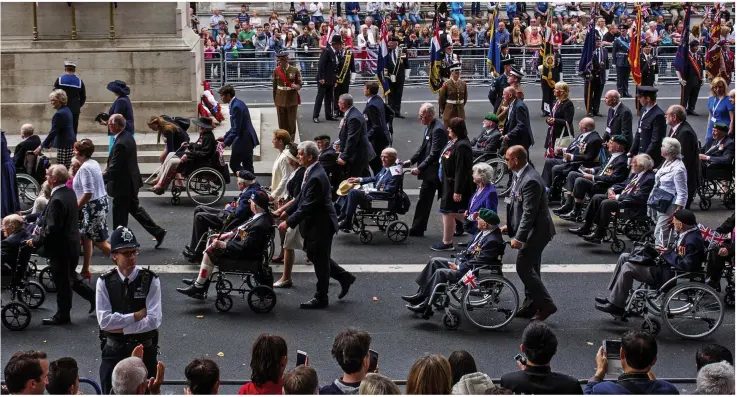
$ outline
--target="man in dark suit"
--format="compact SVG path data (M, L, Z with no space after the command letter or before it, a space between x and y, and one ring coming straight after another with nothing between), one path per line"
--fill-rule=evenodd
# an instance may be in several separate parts
M583 237L588 241L600 243L612 218L612 214L618 211L620 204L625 204L634 211L643 210L655 182L654 175L652 171L652 160L646 155L637 155L632 160L631 168L632 172L626 180L609 188L605 194L597 194L592 197L584 213L584 223L581 227L568 230L573 233ZM596 223L596 229L591 233L594 223Z
M522 146L527 152L534 143L531 127L528 107L522 100L517 98L517 92L515 88L510 86L504 89L503 96L505 101L510 102L507 118L504 127L505 131L505 135L503 139L507 141L508 148L517 145Z
M277 212L277 216L288 217L277 227L283 234L287 229L299 227L304 240L303 248L308 258L313 264L317 280L317 290L313 298L299 306L304 309L314 309L327 307L328 303L329 278L337 279L342 287L337 299L341 299L348 293L350 286L355 282L355 276L341 268L331 257L331 251L333 236L338 230L337 217L330 193L330 186L327 175L318 161L319 153L316 143L309 141L304 141L298 145L298 156L301 166L306 168L302 190L296 198L294 203L282 214Z
M345 168L345 173L348 177L361 176L365 176L369 175L368 164L376 155L368 137L366 120L361 112L353 106L353 97L349 94L344 94L339 99L339 105L341 109L346 115L341 122L339 135L340 145L340 152L337 164Z
M364 95L369 98L363 112L367 125L367 130L368 138L375 153L380 153L391 144L391 138L386 117L386 105L378 94L379 90L378 82L372 81L365 83ZM369 162L371 170L374 174L378 173L382 168L382 163L380 158L377 156Z
M568 175L566 181L566 188L567 192L565 205L552 211L555 215L559 215L562 219L577 220L580 215L586 195L591 195L604 192L613 185L622 182L627 178L628 172L627 157L624 153L628 147L628 140L623 135L615 135L607 143L610 155L608 161L604 166L582 169L583 172L571 171Z
M614 39L612 51L616 69L616 82L617 90L623 98L631 98L628 90L630 74L631 70L628 56L629 50L629 35L627 31L628 27L625 25L620 25L619 30L624 33Z
M388 45L388 54L386 60L386 68L384 74L389 80L389 86L388 103L397 118L404 118L401 112L401 104L403 91L405 80L405 71L407 67L407 57L402 48L398 48L399 44L399 40L396 36L392 36Z
M27 152L36 150L41 144L40 136L34 134L34 127L30 124L24 124L21 128L21 136L23 140L16 145L14 151L13 160L17 172L25 172L25 160Z
M679 105L671 105L666 112L666 121L668 125L668 132L667 136L678 140L681 145L681 150L682 160L687 171L688 195L685 208L689 210L698 188L701 184L702 175L701 168L701 163L699 159L699 141L697 136L690 124L686 119L686 112L685 108Z
M318 83L318 89L313 110L313 122L319 123L320 108L324 102L325 116L326 120L338 120L333 117L332 111L334 98L334 89L337 81L336 77L338 61L338 53L342 51L343 44L340 35L332 36L331 43L322 52L319 59L316 80Z
M579 127L580 135L565 149L557 149L555 155L557 157L545 159L542 175L542 179L548 188L552 188L554 179L559 177L563 178L571 171L575 170L580 166L592 168L600 164L599 156L602 145L602 140L595 128L595 122L592 118L586 117L579 122Z
M415 281L419 286L418 291L413 295L401 297L410 304L406 306L411 311L422 314L428 317L432 314L432 292L436 285L459 279L476 266L485 265L496 265L501 267L501 261L505 247L502 233L498 226L500 222L498 215L490 209L482 208L478 215L478 224L479 232L471 238L466 249L459 254L455 259L438 257L432 257Z
M64 61L64 74L57 78L54 83L54 89L63 89L67 95L68 100L67 105L72 113L73 117L73 128L75 136L77 135L78 129L79 116L81 112L81 107L86 103L86 90L83 81L75 74L76 68L76 63L72 61Z
M699 154L699 157L702 162L702 169L706 175L715 175L718 173L728 177L729 172L733 170L735 155L735 140L727 134L729 126L723 123L714 123L712 130L713 137L710 146L702 148L702 154Z
M230 167L235 176L239 171L244 169L254 173L253 162L253 151L255 147L259 145L259 140L251 120L248 108L243 101L235 97L235 91L233 87L229 85L224 85L219 91L221 102L229 104L231 129L222 137L217 139L223 142L226 147L231 146L232 148L230 162Z
M681 106L685 107L688 115L699 116L695 111L696 100L697 101L700 89L703 84L702 72L704 69L704 59L699 50L699 40L694 40L689 43L690 50L685 61L685 70L682 72L678 70L676 72L680 83L684 88L681 98Z
M426 102L419 108L419 118L422 125L426 126L421 142L421 145L411 159L404 162L404 167L410 167L413 163L417 166L410 172L421 180L419 195L411 228L409 232L410 236L423 236L426 229L436 192L440 187L438 172L441 152L447 143L448 137L442 121L435 118L435 109L433 104Z
M489 101L494 107L495 112L497 112L501 103L504 89L509 86L508 77L510 74L514 63L513 59L510 58L501 60L501 65L505 71L495 78L491 84L488 96Z
M557 308L541 279L541 259L543 250L552 239L556 232L549 212L545 187L541 177L533 167L527 162L527 151L521 146L512 146L507 151L505 155L506 164L513 174L511 190L509 195L505 200L507 207L507 225L502 227L502 233L506 232L511 238L510 245L512 249L519 249L516 260L516 272L525 286L525 301L517 313L517 317L543 321L556 312Z
M637 99L641 105L642 112L634 138L632 146L629 152L630 157L639 154L648 154L655 163L655 169L659 166L662 161L661 150L662 139L666 136L666 123L665 114L661 108L656 104L658 88L646 86L639 86L637 93Z
M75 270L79 256L80 245L79 224L79 215L76 196L73 190L65 186L68 178L67 168L62 165L52 165L46 172L47 181L52 190L51 196L44 212L44 224L39 234L31 240L27 240L26 245L35 248L43 247L45 257L49 260L53 279L57 289L57 311L52 317L43 319L43 325L58 325L71 323L72 289L90 303L90 313L95 309L95 291L87 284L81 282L81 278Z
M113 228L120 226L128 226L128 214L132 215L137 222L157 240L156 248L160 247L166 234L166 230L157 225L145 210L141 207L138 197L138 192L142 184L138 163L136 142L131 133L125 130L125 119L119 114L110 115L108 122L109 129L114 135L114 143L107 164L107 168L105 172L108 193L112 198Z
M327 174L331 186L332 198L334 202L337 198L337 189L340 183L344 179L342 176L342 168L337 164L338 154L333 146L329 135L323 134L314 138L319 150L319 156L318 160Z
M606 93L604 101L610 107L608 112L607 125L603 138L605 142L615 135L621 135L627 138L628 146L631 145L633 140L632 125L633 116L631 110L621 102L621 96L617 90L611 90Z
M339 222L339 229L349 233L352 226L353 216L357 208L364 205L372 200L388 200L397 193L401 189L403 178L402 170L401 166L396 166L397 154L395 148L385 148L381 153L381 160L383 168L372 177L353 177L346 179L350 183L354 183L362 185L372 183L374 188L365 192L362 188L355 188L348 191L345 203L338 218Z
M599 108L601 100L602 91L607 79L606 73L609 68L608 50L601 45L601 39L597 34L596 43L597 48L594 51L594 57L592 61L593 65L591 75L585 76L584 91L587 99L586 106L588 112L587 117L597 116L599 117L603 116L599 112Z

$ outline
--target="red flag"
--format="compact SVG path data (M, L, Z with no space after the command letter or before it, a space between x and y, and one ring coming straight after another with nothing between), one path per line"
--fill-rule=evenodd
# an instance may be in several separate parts
M642 11L640 4L635 6L637 14L634 22L635 26L631 31L630 42L630 47L628 55L628 58L630 62L631 69L631 73L633 80L637 86L641 85L642 79L640 64L641 43L642 37L641 32L643 20Z
M728 80L729 80L729 73L728 73L719 42L721 41L721 20L719 17L719 7L715 7L716 13L713 14L712 23L710 34L710 47L707 49L705 59L705 65L707 76L710 79L720 76Z

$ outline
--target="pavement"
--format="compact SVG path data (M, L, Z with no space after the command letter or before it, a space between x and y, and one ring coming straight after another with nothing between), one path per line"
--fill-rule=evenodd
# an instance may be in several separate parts
M444 330L440 314L427 321L416 318L404 308L400 295L413 292L416 273L435 253L428 247L441 240L441 218L434 211L425 238L412 238L395 245L375 229L372 243L362 244L356 235L341 233L334 238L332 256L339 263L358 273L358 281L343 302L335 299L339 286L331 284L331 306L327 311L306 312L298 309L298 304L313 295L315 280L310 267L300 266L294 276L295 288L277 291L278 303L271 313L263 315L254 314L244 302L236 299L232 312L225 314L215 311L212 297L206 302L195 301L175 293L181 278L195 274L195 267L188 265L180 254L191 233L193 203L185 196L179 206L171 205L169 193L160 197L141 192L141 204L168 233L162 248L155 251L153 239L131 218L130 225L142 245L139 265L153 267L162 274L164 321L161 330L161 358L167 365L167 379L183 379L184 366L195 356L208 356L220 364L222 379L247 379L250 375L250 345L260 332L269 332L284 335L289 347L290 363L295 361L294 351L298 349L308 352L311 364L317 369L322 386L338 376L341 371L329 354L333 338L343 327L356 326L371 332L374 350L379 351L381 372L395 379L405 379L414 360L426 352L448 354L457 349L465 349L474 354L480 370L495 378L516 368L513 358L519 349L519 341L526 322L517 319L504 329L496 332L483 332L466 321L457 331ZM605 245L592 245L566 231L574 225L554 217L557 234L543 254L544 279L560 310L549 321L559 339L558 353L553 361L553 368L579 378L591 377L594 366L593 355L603 339L617 337L629 327L638 329L640 320L636 319L625 325L614 323L609 316L595 310L593 298L605 288L617 256ZM42 327L41 319L52 313L55 304L52 293L41 309L34 311L31 325L21 333L2 330L2 362L6 363L12 352L34 348L46 350L53 359L67 354L77 359L82 375L97 379L100 354L94 317L86 317L85 303L76 298L72 325L58 328ZM694 354L705 343L720 343L734 351L735 322L733 309L728 309L723 326L711 337L702 341L683 341L664 329L658 337L660 357L654 371L660 377L695 377ZM408 87L404 94L402 110L407 119L395 119L395 146L401 159L407 158L417 149L422 128L416 118L420 105L429 99L436 103L426 88ZM542 164L542 144L547 126L539 113L540 91L537 85L526 85L525 90L536 141L531 154L533 163ZM337 139L338 122L313 123L311 119L313 91L306 88L299 111L301 135L307 139L326 132ZM480 131L483 115L491 110L484 87L472 87L466 120L473 137ZM717 226L732 213L717 200L709 212L698 210L698 199L693 207L699 222L712 227ZM252 107L269 106L271 92L251 91L237 94ZM687 118L702 139L707 121L706 99L699 99L697 110L702 116ZM405 181L405 188L413 202L411 210L399 219L411 224L419 182L409 175ZM676 103L681 90L674 86L661 86L659 105L663 108ZM573 86L571 96L576 106L576 124L584 114L581 88ZM96 275L112 265L97 251L93 259ZM503 263L513 264L515 252L508 249ZM505 274L521 289L521 284L512 269ZM605 118L596 118L598 130L603 130ZM270 185L269 176L259 176L260 183ZM297 255L296 265L305 264L302 252ZM181 388L172 386L166 392L179 393ZM235 392L237 388L222 387L222 392ZM634 109L633 100L625 98L625 104ZM703 87L701 97L707 97L709 87ZM360 96L358 88L352 88L353 95ZM505 211L501 206L500 217L505 220ZM359 110L365 105L357 100ZM629 251L632 242L625 240Z

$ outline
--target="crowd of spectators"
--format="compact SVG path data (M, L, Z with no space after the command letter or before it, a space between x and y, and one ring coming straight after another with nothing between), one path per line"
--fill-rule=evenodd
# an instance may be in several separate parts
M644 331L626 331L621 339L621 350L617 352L624 374L613 380L604 380L608 370L607 354L602 346L594 357L596 372L583 387L570 375L552 371L551 363L558 349L558 341L552 329L543 322L533 321L524 329L518 359L519 371L504 374L496 383L486 374L478 370L472 354L462 350L451 353L448 359L439 354L427 354L417 359L407 374L405 394L442 395L523 394L679 394L674 384L656 378L654 367L658 358L658 346L654 336ZM287 342L278 335L262 334L254 341L250 362L250 380L240 387L238 394L333 394L397 395L402 393L394 382L371 367L371 335L353 327L340 332L335 338L331 352L343 374L329 384L320 387L317 373L313 367L301 365L288 370L289 362ZM33 350L14 353L4 368L5 392L22 394L79 394L79 367L72 357L64 357L51 361L45 352ZM734 362L732 353L722 345L710 344L699 349L696 354L696 394L735 394ZM118 395L160 394L165 375L165 365L159 361L156 374L148 374L142 360L143 348L139 345L130 357L117 364L113 372L113 392ZM220 369L215 361L205 358L196 358L185 367L186 386L183 394L218 394L220 386Z

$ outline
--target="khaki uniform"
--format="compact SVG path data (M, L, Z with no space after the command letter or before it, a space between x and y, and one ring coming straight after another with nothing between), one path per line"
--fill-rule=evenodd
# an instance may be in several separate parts
M283 82L276 70L272 74L273 99L277 112L279 128L288 131L293 141L294 141L296 133L297 117L297 111L300 100L298 90L293 89ZM294 84L301 86L302 84L301 75L299 71L295 66L289 65L284 72L286 78Z
M465 112L464 108L468 98L468 92L466 82L459 78L456 82L451 78L446 80L439 92L439 107L442 111L442 117L446 128L447 128L450 120L456 117L465 118Z

